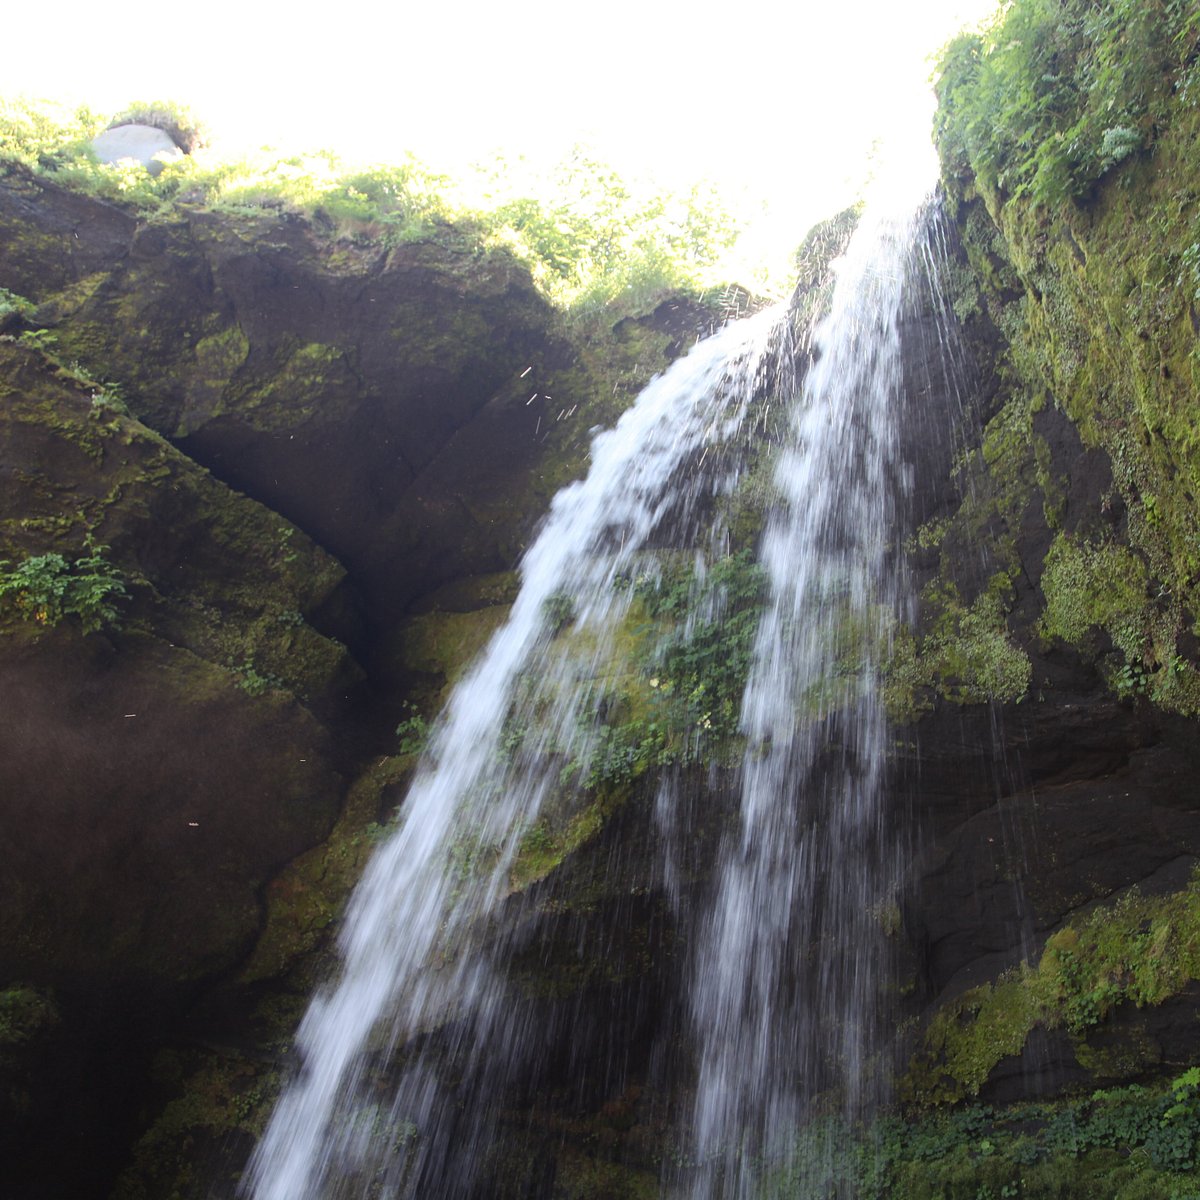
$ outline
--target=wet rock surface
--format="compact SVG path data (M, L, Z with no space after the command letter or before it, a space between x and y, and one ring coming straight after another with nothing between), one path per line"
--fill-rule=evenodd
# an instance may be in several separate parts
M575 346L518 261L448 227L433 241L386 248L374 240L331 241L318 224L271 212L234 217L187 209L154 223L11 169L0 181L0 285L33 303L33 313L6 322L0 348L0 561L71 573L91 553L122 583L109 615L89 629L72 613L9 606L0 635L0 681L11 707L0 729L0 843L7 869L0 887L0 1055L6 1180L27 1196L103 1196L141 1138L120 1195L160 1195L239 1171L277 1082L279 1065L348 891L401 797L411 758L393 754L403 695L431 705L511 599L510 570L551 493L581 468L589 427L611 415L715 319L708 308L683 299ZM460 582L499 571L496 589ZM419 629L449 615L455 629ZM60 1153L66 1124L73 1154Z

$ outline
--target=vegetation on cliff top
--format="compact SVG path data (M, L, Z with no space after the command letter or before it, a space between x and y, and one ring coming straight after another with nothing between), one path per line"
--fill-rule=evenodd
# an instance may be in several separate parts
M982 33L960 35L943 52L937 131L944 156L964 155L984 189L1048 204L1081 197L1111 167L1151 146L1170 105L1180 98L1200 101L1200 72L1197 68L1200 14L1191 0L1113 0L1099 5L1088 0L1025 0L1003 7L992 25Z
M72 112L0 97L0 175L18 165L66 187L131 208L145 219L163 219L191 207L248 215L269 211L303 215L316 231L331 238L389 244L442 239L466 246L503 245L527 262L539 287L558 306L585 314L617 301L626 312L640 310L670 291L701 291L716 281L719 264L739 236L740 225L712 187L697 185L686 195L667 195L644 183L624 177L579 146L529 193L512 190L503 161L467 185L434 173L410 155L395 163L352 167L328 151L278 158L267 153L234 160L189 153L152 176L138 164L100 164L90 149L90 140L107 125L134 120L156 123L190 147L199 143L195 120L169 104L136 105L111 122L84 108Z

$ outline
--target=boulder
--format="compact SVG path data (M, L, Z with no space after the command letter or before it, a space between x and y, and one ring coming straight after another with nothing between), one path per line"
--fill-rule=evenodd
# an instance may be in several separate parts
M119 126L104 131L91 141L91 147L102 164L117 164L131 161L141 164L152 174L157 175L161 172L166 163L183 157L183 152L163 130L148 125L133 124Z

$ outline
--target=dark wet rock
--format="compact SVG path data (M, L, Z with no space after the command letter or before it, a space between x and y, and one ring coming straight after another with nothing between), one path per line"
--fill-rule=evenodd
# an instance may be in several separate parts
M86 632L77 616L27 621L10 603L0 621L0 683L19 702L0 726L0 845L7 867L0 889L0 995L45 997L46 1022L0 1061L11 1179L26 1196L101 1195L139 1136L137 1165L120 1186L136 1196L209 1186L180 1146L241 1147L277 1084L277 1050L290 1037L351 887L401 797L412 756L395 754L404 698L431 706L510 601L516 557L553 492L582 468L591 425L609 423L641 386L717 319L711 307L678 297L612 331L568 332L515 258L450 225L418 243L330 239L319 223L268 211L231 216L186 207L153 223L9 167L0 179L0 285L23 300L6 319L0 344L0 559L10 566L51 553L71 564L97 547L125 589L111 619ZM55 1095L70 1094L71 1155L61 1155Z

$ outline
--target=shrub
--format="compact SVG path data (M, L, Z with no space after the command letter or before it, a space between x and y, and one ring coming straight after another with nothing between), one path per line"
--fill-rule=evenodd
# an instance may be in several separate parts
M36 307L33 303L24 297L0 287L0 331L31 317Z
M175 159L154 176L139 166L97 163L89 144L105 123L85 108L72 112L30 102L0 100L0 165L14 161L67 187L156 216L181 203L252 217L266 210L306 214L326 236L347 239L369 238L391 244L433 239L479 254L488 246L508 248L528 263L536 283L550 300L584 320L601 315L608 325L617 318L605 309L616 300L624 313L645 312L670 291L699 291L714 282L713 269L732 247L743 227L711 185L698 184L685 194L670 194L649 180L630 180L579 146L554 169L516 188L506 178L504 164L467 189L486 193L480 206L468 203L465 190L408 155L396 164L353 167L327 152L277 157L263 155L223 160L203 156ZM204 144L201 126L188 111L168 102L132 104L107 123L109 128L137 122L162 129L186 152Z
M150 126L164 131L184 153L189 154L207 144L207 134L201 122L186 108L169 101L134 102L108 122L107 128L112 129L123 125L136 124Z
M277 690L285 690L287 686L284 680L277 675L266 671L260 671L252 659L248 657L233 669L238 687L249 695L257 697L268 691Z
M396 727L395 732L398 739L397 753L402 756L423 754L427 746L431 730L430 723L412 703L405 703L404 708L406 715Z

